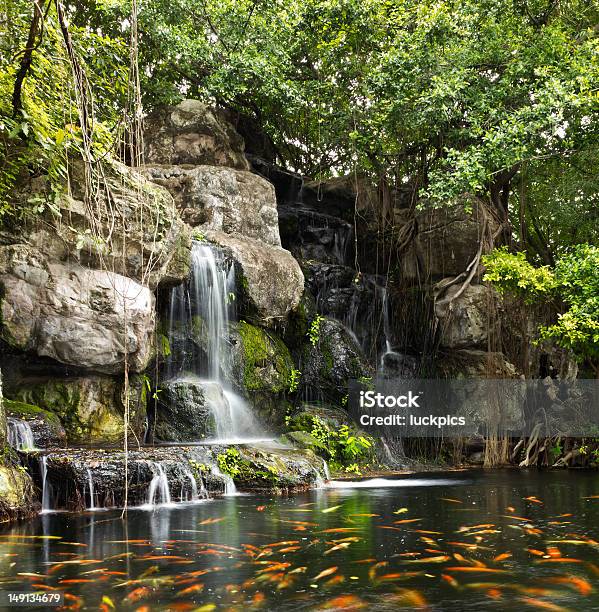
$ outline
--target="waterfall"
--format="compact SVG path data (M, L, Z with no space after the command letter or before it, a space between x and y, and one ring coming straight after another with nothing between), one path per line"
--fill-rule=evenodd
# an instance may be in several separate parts
M95 496L94 491L93 476L91 470L87 467L88 485L90 501L90 504L87 509L92 511L98 509L95 504Z
M229 311L235 295L235 268L218 249L194 241L192 246L191 271L187 284L174 288L170 295L168 336L171 352L167 362L166 373L169 380L189 381L202 386L206 402L215 422L215 437L220 442L236 442L264 437L247 403L233 391L223 378L222 372L231 362L229 338ZM181 348L181 332L184 339L193 339L194 343L201 346L201 351Z
M325 481L320 473L317 469L314 469L315 475L315 487L316 489L320 489L325 488L326 484Z
M191 487L191 497L190 501L198 501L199 499L198 488L196 480L193 474L188 470L183 471L188 479L189 479ZM184 499L183 494L181 496L182 501Z
M325 475L325 479L327 480L331 480L331 477L329 467L327 462L323 458L323 470Z
M8 444L16 450L23 451L37 450L34 441L33 432L29 423L23 420L10 417L7 418L8 432Z
M41 512L44 513L51 511L50 504L50 484L47 478L47 455L42 455L40 458L40 469L42 477L42 505Z
M225 486L224 495L227 496L233 496L237 495L237 490L233 480L231 476L222 472L216 465L212 465L211 470L212 474L220 478L224 481Z
M163 467L159 462L150 462L150 466L153 474L148 490L147 503L142 507L151 509L155 507L157 503L169 505L171 504L171 497L169 487L168 479Z

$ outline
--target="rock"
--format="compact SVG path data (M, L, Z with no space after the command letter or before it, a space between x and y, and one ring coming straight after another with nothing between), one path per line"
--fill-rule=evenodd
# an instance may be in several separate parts
M217 435L216 422L214 416L214 402L223 405L225 401L222 388L214 383L188 379L176 379L162 383L156 410L152 423L153 438L162 441L197 441Z
M283 203L295 203L301 201L301 193L303 185L303 179L301 175L287 170L275 164L257 156L245 153L251 165L253 171L259 174L272 183L275 189L276 197L279 206Z
M132 507L148 503L150 484L161 468L166 478L172 503L190 500L195 488L199 497L213 497L224 494L227 478L218 469L219 465L234 471L233 478L238 488L276 493L307 489L314 484L318 471L322 466L322 461L309 451L278 448L254 444L251 448L244 445L174 446L130 448L128 462L128 505ZM95 507L123 507L125 498L125 471L124 456L121 449L70 448L49 454L47 461L47 481L51 494L53 508L80 511L89 506L89 478L93 482ZM29 467L40 490L42 483L38 460L30 456ZM154 499L155 504L164 501L159 494Z
M499 352L488 352L480 350L473 350L462 349L449 352L440 352L435 364L438 374L443 378L496 378L501 379L516 378L518 374L514 365L508 362L503 354Z
M67 439L65 430L62 426L59 418L53 413L37 406L17 401L5 399L4 404L7 415L27 422L31 429L33 436L33 440L36 448L60 447L65 446Z
M294 363L288 348L280 337L273 331L255 326L245 321L231 324L231 369L230 374L236 386L252 406L263 422L268 424L269 431L282 427L289 401L286 396L296 390L291 388ZM295 376L299 381L300 373L295 370Z
M477 451L467 456L466 461L467 463L475 465L482 465L484 462L484 452L482 451Z
M31 476L19 466L8 464L0 465L0 522L7 522L34 516L39 510L40 506L36 499L34 485Z
M469 285L459 297L450 301L462 287L459 283L450 287L436 304L435 313L440 323L440 346L444 348L483 348L487 345L490 313L496 299L496 293L489 287L482 285Z
M279 207L279 230L284 248L289 249L298 260L315 261L331 264L344 265L350 262L353 256L353 225L339 218L297 204L292 206L287 205Z
M80 442L87 443L110 442L121 442L123 438L125 399L123 381L114 378L101 376L89 376L39 381L29 381L20 388L10 389L11 399L36 406L57 416L65 429L69 443ZM131 434L143 441L145 422L145 387L140 379L132 377L130 384L129 406Z
M239 234L278 247L282 246L279 235L277 205L273 185L261 177L248 171L243 171L230 168L203 165L191 166L147 166L144 170L145 175L154 182L165 187L173 196L182 217L185 222L203 232L210 230L221 231L228 234Z
M182 164L227 166L248 171L249 165L245 158L243 139L226 119L224 113L196 100L185 100L175 106L167 106L151 114L145 121L146 130L144 135L145 161L150 164Z
M358 273L351 267L310 261L302 263L307 286L314 296L318 312L340 321L355 334L358 342L369 359L375 360L385 346L385 318L386 298L385 279L379 276Z
M465 271L477 252L484 226L483 220L485 216L489 218L488 235L493 234L498 228L498 224L477 199L468 197L463 203L439 208L427 208L415 216L407 209L397 209L395 223L399 228L402 224L414 223L415 237L401 258L402 274L404 279L410 281L422 281L439 280L445 277L458 275ZM482 271L481 265L477 273L479 278Z
M234 325L233 339L234 347L234 365L240 385L244 389L251 392L262 391L273 394L280 394L286 391L289 387L291 372L293 368L293 361L288 349L283 342L276 334L242 321Z
M379 199L377 189L364 177L357 177L352 174L323 180L309 181L304 183L302 194L303 203L338 217L349 217L353 216L354 211L377 210Z
M298 305L304 289L304 278L300 266L289 252L281 248L267 245L256 240L238 235L230 235L220 232L208 231L205 238L225 249L238 264L241 272L242 311L254 322L270 327L284 320Z
M101 169L106 183L95 195L92 210L84 201L85 172L81 161L71 160L69 166L69 192L56 198L56 215L49 208L30 226L18 228L15 234L19 241L40 249L50 262L76 262L88 268L107 270L134 279L139 283L152 289L161 284L172 284L185 279L189 272L191 236L190 229L181 221L173 199L166 190L152 183L134 170L114 161L106 162ZM45 201L54 194L45 176L25 180L15 188L14 198L26 207L29 200ZM108 190L110 194L110 201L105 197Z
M317 331L315 345L307 341L300 351L300 361L299 368L302 373L300 386L302 397L306 397L310 401L315 400L322 401L336 405L348 394L348 381L372 377L374 373L362 354L360 348L345 327L339 322L332 319L322 318Z
M384 378L395 378L412 379L417 378L421 366L420 361L417 357L407 354L390 350L384 353L381 358L381 367L380 375Z
M154 298L150 290L131 279L112 272L88 269L76 263L57 263L47 258L41 250L22 244L0 247L0 282L2 297L0 305L2 325L0 337L13 347L55 359L63 363L101 372L113 373L122 372L126 359L132 372L145 369L153 355Z
M325 423L331 429L335 430L344 425L352 425L353 423L351 418L346 410L329 405L302 403L292 414L291 422L294 427L298 427L304 431L309 431L312 422L312 418L316 417Z

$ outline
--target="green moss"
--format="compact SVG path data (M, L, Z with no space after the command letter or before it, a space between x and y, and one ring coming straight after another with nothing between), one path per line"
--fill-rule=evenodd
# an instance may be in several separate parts
M290 353L283 341L275 335L241 320L238 327L243 346L244 359L243 380L246 390L253 391L268 390L274 393L283 393L288 387L289 381L294 365Z
M34 405L19 401L4 399L4 406L8 415L26 420L33 419L37 417L41 417L50 422L60 425L60 419L54 413Z
M111 379L93 380L73 379L67 381L55 380L28 386L15 392L15 399L31 405L39 406L57 416L65 429L70 441L115 441L121 438L123 430L123 418L116 410L119 390Z

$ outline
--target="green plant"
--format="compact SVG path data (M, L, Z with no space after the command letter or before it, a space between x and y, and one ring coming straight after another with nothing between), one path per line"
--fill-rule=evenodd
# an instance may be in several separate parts
M318 343L320 339L320 331L321 325L325 318L318 313L311 323L307 335L309 339L311 344L315 347Z
M314 450L326 459L335 462L340 466L350 463L357 463L370 458L373 441L369 436L360 435L354 428L344 424L337 429L331 428L324 420L315 415L304 413L294 417L286 417L285 421L290 431L304 431L310 434L318 443Z
M500 292L510 292L520 296L528 303L543 301L553 304L558 312L557 322L551 325L539 327L539 339L549 341L560 347L570 350L579 361L587 361L599 377L599 247L587 244L578 244L559 257L552 269L546 266L536 267L527 261L524 253L511 253L505 248L496 249L482 259L487 269L484 280L492 282Z
M288 389L289 393L294 393L298 389L301 376L301 371L294 368L292 368L289 375L288 384Z
M254 475L250 462L244 459L243 458L238 450L234 448L228 448L225 452L217 455L217 464L219 469L224 473L234 478L240 477L244 478L248 478Z

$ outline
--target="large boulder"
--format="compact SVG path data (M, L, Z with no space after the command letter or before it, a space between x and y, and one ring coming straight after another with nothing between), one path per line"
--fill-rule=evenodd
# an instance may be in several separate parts
M0 306L2 325L0 337L11 346L55 359L60 362L101 372L114 373L122 371L127 361L132 371L141 371L147 366L153 354L154 298L150 290L132 279L107 271L89 269L76 263L58 263L47 258L41 250L22 244L0 247L0 284L2 291Z
M506 379L515 378L519 375L514 365L508 361L502 352L489 352L481 350L458 349L460 350L443 351L439 353L435 362L436 371L440 377L449 379L460 378L487 378Z
M402 274L407 281L422 281L439 280L445 277L458 275L465 271L477 253L480 241L485 240L487 246L483 251L488 251L492 248L489 237L497 231L498 224L487 209L476 198L467 198L462 202L454 205L437 208L428 207L415 215L410 210L400 209L396 211L395 225L399 227L408 223L414 225L410 233L415 232L415 236L401 258ZM480 276L482 265L475 273Z
M125 394L124 383L121 379L104 376L88 376L34 381L28 380L26 384L7 389L7 393L14 400L32 405L57 416L65 429L69 443L121 442L123 438L125 405L127 398ZM132 377L130 381L128 402L130 415L130 436L142 443L145 427L145 382L137 377Z
M211 436L217 436L217 431L214 410L215 404L224 405L225 401L222 388L215 383L196 380L177 379L162 383L156 408L156 412L152 420L152 434L154 439L162 441L198 441Z
M286 319L290 312L296 309L299 304L304 288L304 276L298 263L290 253L282 248L269 245L257 240L236 234L227 234L215 231L207 231L206 238L224 249L237 263L241 272L242 306L250 319L262 325L271 326Z
M69 165L69 188L57 196L53 208L47 207L32 223L16 228L14 242L24 242L43 251L49 261L76 262L86 267L111 271L133 279L153 289L160 284L172 284L185 279L189 273L191 230L181 220L173 199L166 190L144 178L140 173L114 161L104 163L101 168L102 181L94 193L88 195L91 201L87 201L84 187L88 180L82 161L72 160ZM55 196L47 176L22 179L12 196L26 209L30 202L46 202Z
M244 143L242 138L225 118L224 113L197 100L185 100L175 106L163 107L149 116L145 122L146 131L144 135L145 157L146 162L152 164L181 164L227 166L248 171L249 165L244 155Z
M229 168L203 165L191 166L174 166L146 166L145 173L152 181L167 188L174 198L184 221L194 227L198 227L201 231L212 230L222 231L228 234L236 233L277 247L281 246L278 225L277 205L273 185L261 177L250 172Z
M279 427L283 424L286 408L289 404L287 400L287 392L293 392L299 373L294 368L294 363L288 348L280 337L272 331L242 321L231 325L231 375L235 383L255 410L270 427Z
M36 514L40 506L36 499L34 484L30 475L19 466L8 463L0 466L0 522L5 522L18 519L31 517Z
M489 287L482 285L469 285L461 295L455 297L460 290L461 283L450 286L435 306L435 313L440 323L440 346L444 348L485 348L487 343L489 326L489 317L496 299L496 293Z
M349 381L371 378L374 374L373 370L366 360L361 350L352 335L342 323L333 319L321 318L317 324L313 322L311 332L311 341L305 343L301 349L299 357L301 374L300 389L303 397L310 399L337 405L349 394Z

